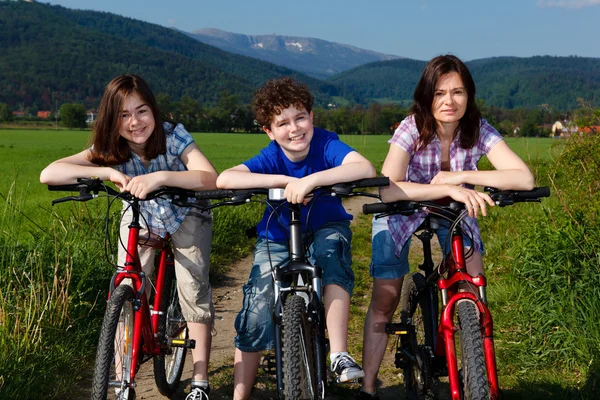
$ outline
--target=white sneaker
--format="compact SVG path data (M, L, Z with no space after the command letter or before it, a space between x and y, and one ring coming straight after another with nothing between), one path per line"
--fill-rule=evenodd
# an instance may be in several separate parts
M363 378L364 377L364 373L362 369L355 361L351 356L347 355L340 355L331 363L331 370L336 376L336 382L340 383Z

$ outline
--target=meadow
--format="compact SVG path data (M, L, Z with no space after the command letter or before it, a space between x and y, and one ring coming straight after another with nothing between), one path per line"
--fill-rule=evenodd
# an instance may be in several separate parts
M508 137L507 142L534 170L539 184L550 185L556 196L540 205L523 205L495 211L482 222L482 233L487 248L486 270L491 282L490 299L496 323L498 362L506 398L589 398L588 393L597 393L598 358L600 338L600 278L598 274L598 229L597 222L598 196L587 188L599 186L592 170L582 172L577 168L582 159L598 164L598 142L573 143L565 148L565 141L543 138L517 139ZM112 269L106 261L104 232L105 202L67 203L52 207L49 202L63 193L50 192L38 182L39 173L50 161L78 152L87 146L90 131L0 130L0 206L0 352L0 398L30 398L42 388L46 398L64 397L93 361L93 355L104 304L103 300ZM215 233L212 258L212 273L217 274L233 260L250 251L253 242L243 232L257 222L260 212L257 206L219 209L215 215ZM269 142L265 134L197 134L193 135L200 148L220 171L252 156ZM350 135L341 138L367 157L380 169L387 151L389 137ZM369 218L362 216L356 236L355 258L365 264L369 256ZM359 304L368 300L370 278L364 275L357 278L357 305L353 306L355 331L360 332L364 314ZM111 214L114 226L118 213L116 209ZM490 163L482 159L481 168L488 168Z

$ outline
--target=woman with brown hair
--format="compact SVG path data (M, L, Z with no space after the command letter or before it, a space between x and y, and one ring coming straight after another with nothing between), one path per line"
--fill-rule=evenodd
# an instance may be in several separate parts
M482 253L483 247L476 219L479 214L487 215L486 207L495 205L488 194L473 190L474 185L489 186L502 189L529 190L533 188L534 180L529 168L507 145L500 134L483 119L475 101L475 83L466 65L454 55L442 55L429 60L414 92L414 103L407 118L402 121L389 141L390 148L382 168L382 174L390 178L390 186L379 191L383 201L415 200L423 201L447 198L464 203L469 216L465 218L466 231L473 232L473 242L465 237L465 246L473 249L472 256L467 259L467 270L472 277L483 273ZM398 304L404 276L409 272L408 255L411 236L425 218L424 212L408 216L397 215L373 221L371 274L374 279L372 296L364 327L363 358L364 377L359 399L376 399L376 377L389 339L385 331L385 324L390 322ZM441 220L437 235L444 252L448 253L451 249L446 244L449 228ZM477 171L477 163L484 154L496 170L488 171Z

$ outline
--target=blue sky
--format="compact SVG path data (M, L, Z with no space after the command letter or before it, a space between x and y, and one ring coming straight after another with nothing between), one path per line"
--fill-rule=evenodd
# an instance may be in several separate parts
M158 1L136 0L42 0L54 4L58 4L71 8L105 11L190 32L202 28L215 28L242 34L273 34L317 38L390 54L421 60L427 60L439 54L452 53L466 61L495 56L513 56L526 57L537 55L600 57L600 0L323 0L284 1L280 0L180 0Z

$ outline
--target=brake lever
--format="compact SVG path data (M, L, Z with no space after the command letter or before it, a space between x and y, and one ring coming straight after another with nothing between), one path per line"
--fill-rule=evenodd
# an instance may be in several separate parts
M82 202L90 200L94 198L94 196L90 193L83 193L85 194L81 194L78 196L70 196L58 199L52 200L52 205L58 204L64 202L71 201L75 201Z

